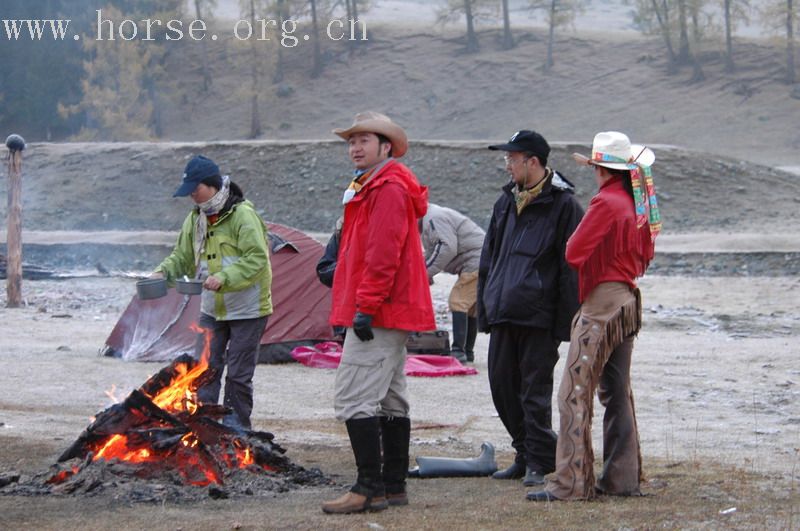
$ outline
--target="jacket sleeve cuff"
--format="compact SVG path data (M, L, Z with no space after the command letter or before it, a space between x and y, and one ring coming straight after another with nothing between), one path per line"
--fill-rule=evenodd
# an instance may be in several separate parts
M362 303L358 303L356 306L355 311L372 316L376 314L378 310L378 305L374 305Z

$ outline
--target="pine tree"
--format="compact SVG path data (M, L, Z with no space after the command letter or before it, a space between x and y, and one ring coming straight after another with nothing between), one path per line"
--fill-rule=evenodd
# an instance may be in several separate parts
M155 138L163 135L163 109L165 104L162 95L171 84L165 68L166 59L172 47L164 39L166 28L153 25L150 36L154 41L143 42L137 39L126 41L118 36L113 40L107 38L101 41L90 38L82 39L85 60L83 64L82 97L79 103L73 104L63 103L58 106L61 117L82 116L85 124L77 137L88 140L95 139L122 140ZM182 0L117 0L114 6L105 6L102 13L103 19L112 21L115 29L122 20L137 20L137 34L144 35L147 29L142 19L170 20L181 18L183 4Z

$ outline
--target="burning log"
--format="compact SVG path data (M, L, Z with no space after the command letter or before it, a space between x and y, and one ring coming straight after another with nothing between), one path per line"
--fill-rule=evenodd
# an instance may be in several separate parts
M59 463L81 458L83 463L56 467L45 482L50 485L74 484L62 488L67 492L88 486L96 488L95 482L77 478L95 463L112 473L150 479L159 478L170 480L177 475L185 485L224 485L225 478L239 470L246 470L256 473L278 474L290 472L306 472L283 456L285 450L274 442L274 434L229 427L219 421L232 412L229 408L213 404L202 404L197 401L196 391L211 376L203 355L199 361L188 355L183 355L151 377L138 389L131 392L125 400L101 412L58 459Z

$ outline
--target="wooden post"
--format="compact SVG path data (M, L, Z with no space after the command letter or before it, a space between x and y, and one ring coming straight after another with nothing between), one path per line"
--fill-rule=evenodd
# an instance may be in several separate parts
M8 160L8 200L7 223L7 308L16 308L20 306L22 301L22 248L21 227L22 217L21 178L22 152L25 148L24 139L18 135L10 135L6 140L6 145L9 149Z

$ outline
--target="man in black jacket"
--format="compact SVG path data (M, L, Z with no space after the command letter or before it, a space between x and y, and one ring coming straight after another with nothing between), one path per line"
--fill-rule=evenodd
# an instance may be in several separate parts
M495 205L481 254L478 285L478 330L490 333L488 360L489 381L494 403L501 420L511 436L516 455L514 463L492 475L497 479L522 479L525 486L544 484L544 475L555 469L556 436L551 425L553 370L558 358L558 347L561 341L569 341L571 319L578 308L577 277L565 261L566 242L583 216L583 210L573 196L573 185L546 165L550 149L545 139L534 131L525 130L517 132L506 144L492 145L488 149L505 151L506 170L512 176Z

